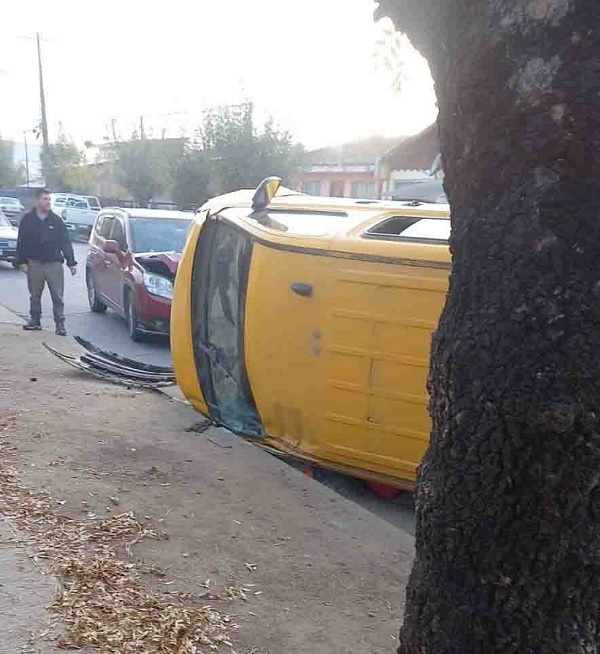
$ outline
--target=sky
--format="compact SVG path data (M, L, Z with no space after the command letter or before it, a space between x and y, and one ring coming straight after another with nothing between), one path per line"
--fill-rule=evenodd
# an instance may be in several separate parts
M200 121L205 108L252 99L260 118L270 116L309 149L375 135L415 134L436 119L437 110L427 62L410 46L403 49L405 77L402 93L393 92L390 76L373 55L381 28L373 20L373 0L218 0L151 2L136 0L43 0L4 6L3 37L0 41L0 133L3 138L22 139L23 132L32 130L40 119L35 32L41 32L50 140L56 138L59 128L79 143L89 141L100 143L111 136L113 120L119 137L128 138L142 115L147 129L154 136L188 135Z

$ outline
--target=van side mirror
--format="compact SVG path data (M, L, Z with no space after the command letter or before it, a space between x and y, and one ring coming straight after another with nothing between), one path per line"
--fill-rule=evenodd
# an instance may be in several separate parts
M117 241L113 240L106 240L102 248L105 253L109 254L120 255L121 251L120 247Z

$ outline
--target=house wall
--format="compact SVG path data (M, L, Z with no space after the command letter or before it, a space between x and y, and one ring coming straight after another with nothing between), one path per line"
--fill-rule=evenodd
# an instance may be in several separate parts
M357 186L361 185L363 189L368 189L373 198L378 197L378 184L376 176L373 172L304 172L297 175L296 185L298 189L313 195L348 197L364 197L365 191L360 192ZM339 193L339 189L342 189L342 194Z

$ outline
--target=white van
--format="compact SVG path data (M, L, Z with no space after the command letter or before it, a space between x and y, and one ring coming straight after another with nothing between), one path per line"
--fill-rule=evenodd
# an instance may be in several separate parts
M97 216L101 208L98 198L94 196L87 196L63 193L53 193L51 196L51 209L65 221L68 229L76 235L88 237Z

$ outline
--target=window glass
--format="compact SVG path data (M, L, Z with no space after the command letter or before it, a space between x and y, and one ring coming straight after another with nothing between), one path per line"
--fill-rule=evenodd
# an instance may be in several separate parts
M447 241L450 237L450 220L441 218L420 218L416 216L392 216L372 227L365 232L365 236L372 238L395 238L408 239L418 241Z
M372 182L356 182L352 184L352 197L358 199L376 199L375 188L375 184Z
M94 228L97 234L101 234L102 230L102 226L106 216L100 216L97 220L95 224Z
M302 186L303 192L306 194L316 196L320 196L322 191L321 192L322 185L320 181L305 181Z
M446 219L431 219L427 218L418 221L410 226L401 233L401 238L420 240L448 241L450 236L451 226L450 220Z
M112 230L110 238L118 243L120 247L123 252L127 251L127 241L123 222L119 219L115 217L113 224Z
M364 235L373 238L397 238L413 240L430 241L448 241L450 234L451 225L449 219L435 218L423 218L412 216L395 216L386 219L380 223L370 228Z
M203 232L196 254L192 287L193 297L192 301L194 346L200 383L214 420L238 434L262 436L262 427L248 384L243 346L245 298L252 247L249 237L242 232L222 223L211 222Z
M134 218L129 222L132 235L132 250L138 253L167 252L183 252L192 221L183 219L143 218Z
M113 224L115 220L115 216L105 215L102 224L100 234L103 237L107 239L109 238Z

